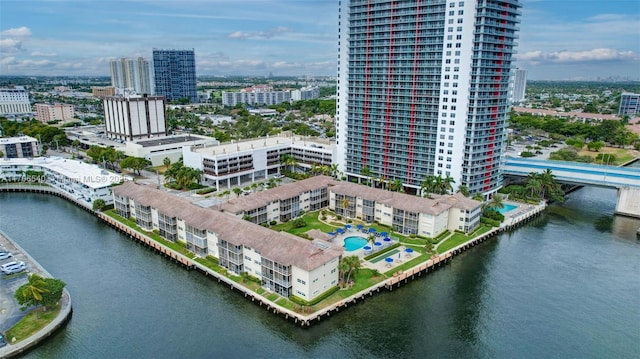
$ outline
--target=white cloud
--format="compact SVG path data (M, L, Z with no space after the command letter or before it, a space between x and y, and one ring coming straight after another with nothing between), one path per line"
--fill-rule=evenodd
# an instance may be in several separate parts
M22 26L24 27L14 28L8 29L1 32L0 31L0 36L6 37L19 38L27 38L31 36L31 31L29 28Z
M0 39L0 50L7 53L14 53L23 51L22 41L21 40L8 38L6 39Z
M640 60L640 55L631 51L623 51L606 48L595 48L595 49L579 51L566 51L545 52L538 50L524 53L518 56L518 60L531 62L537 64L544 62L559 63L573 63L599 61L626 60Z
M267 30L261 31L246 32L242 31L236 31L229 34L228 37L234 39L268 39L284 33L291 32L291 29L283 26L279 26Z
M37 51L35 51L30 54L32 56L49 57L56 57L57 55L58 54L51 52L53 53L48 53Z

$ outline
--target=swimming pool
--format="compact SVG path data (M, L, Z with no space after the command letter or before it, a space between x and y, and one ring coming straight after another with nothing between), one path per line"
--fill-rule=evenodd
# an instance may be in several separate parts
M343 247L344 247L346 251L353 251L359 249L363 247L368 243L367 239L359 236L351 236L344 239L344 243Z
M499 208L498 211L499 213L504 214L512 210L517 208L517 206L515 205L508 204L504 204L504 206L503 208Z

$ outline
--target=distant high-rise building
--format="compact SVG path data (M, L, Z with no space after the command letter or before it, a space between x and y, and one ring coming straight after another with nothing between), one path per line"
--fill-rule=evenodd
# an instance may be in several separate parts
M630 93L622 93L620 103L619 110L618 114L622 116L626 115L632 118L640 115L640 94Z
M12 86L14 87L0 88L0 115L10 117L21 117L31 115L32 112L29 98L29 94L23 86Z
M194 50L165 50L153 49L153 62L156 94L165 97L168 101L172 101L185 98L192 102L197 100L196 74L195 67L195 57Z
M503 186L500 165L506 147L509 89L521 4L516 0L468 0L464 1L442 0L431 1L417 0L343 0L339 8L338 95L336 130L338 161L341 170L351 178L379 178L391 181L400 180L409 192L418 192L427 175L450 176L455 182L453 186L466 185L471 192L490 195Z
M134 60L128 58L114 59L110 60L110 69L112 85L121 93L125 90L139 94L146 94L153 95L155 86L152 76L151 67L148 60L140 57Z
M254 106L273 105L279 104L284 102L288 102L291 100L292 92L287 90L278 91L274 91L273 87L268 85L258 85L246 88L245 88L237 92L232 92L222 91L222 104L226 106L235 106L240 103Z
M164 98L160 96L144 96L116 96L104 98L103 103L106 133L107 137L112 139L127 140L141 139L167 135L167 130L165 116Z
M514 69L514 79L513 86L512 103L518 103L524 101L525 97L527 77L527 71L522 69Z

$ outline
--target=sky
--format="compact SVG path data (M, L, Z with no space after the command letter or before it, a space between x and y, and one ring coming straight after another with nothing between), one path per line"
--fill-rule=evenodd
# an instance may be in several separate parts
M90 76L109 75L108 59L140 56L151 59L153 49L195 49L196 71L198 76L244 75L259 76L335 76L337 72L337 16L338 0L108 0L1 0L0 5L0 75L86 75ZM601 78L621 78L640 79L640 0L520 0L523 5L515 66L528 70L528 78L534 80L587 80Z

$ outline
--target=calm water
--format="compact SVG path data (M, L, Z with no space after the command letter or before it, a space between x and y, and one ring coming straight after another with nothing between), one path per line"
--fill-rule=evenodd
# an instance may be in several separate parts
M41 195L0 194L0 228L17 241L52 274L66 281L73 299L74 315L68 326L26 357L35 358L425 358L429 357L488 358L639 358L640 352L640 243L635 234L640 221L614 216L615 190L586 188L571 194L565 204L551 207L547 214L526 226L488 242L460 256L443 269L392 292L376 296L309 329L301 329L266 312L237 294L196 272L188 272L130 241L86 213L58 198Z

